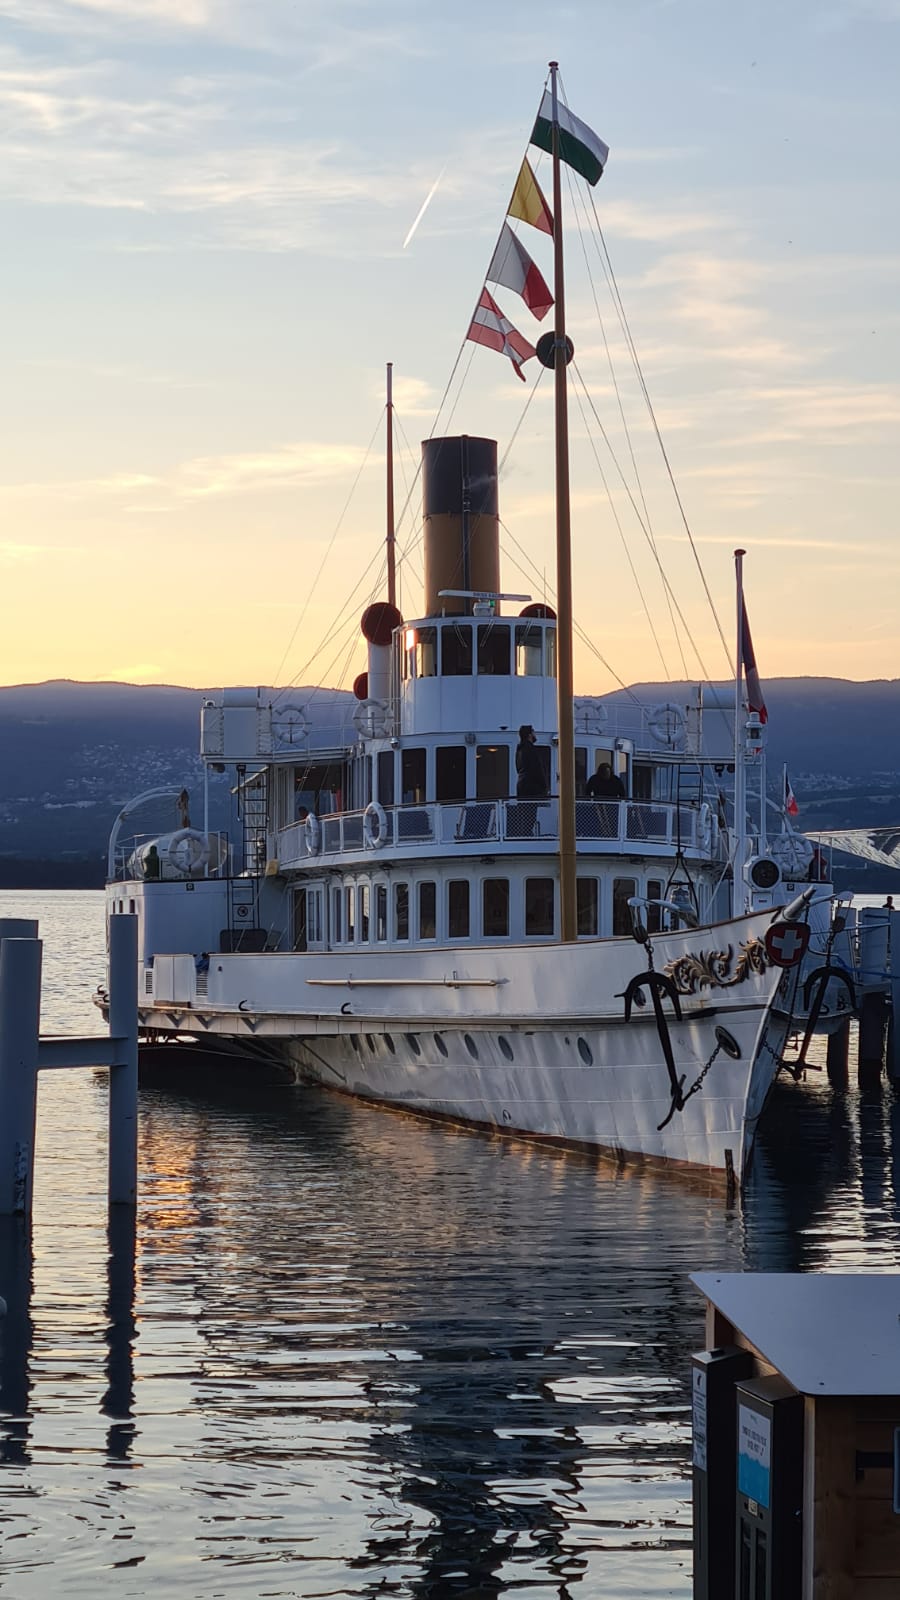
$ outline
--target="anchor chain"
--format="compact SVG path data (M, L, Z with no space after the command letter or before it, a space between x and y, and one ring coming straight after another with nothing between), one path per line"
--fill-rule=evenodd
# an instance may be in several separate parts
M685 1103L702 1088L705 1079L715 1061L723 1048L721 1043L717 1043L707 1061L692 1085L683 1093L683 1099Z

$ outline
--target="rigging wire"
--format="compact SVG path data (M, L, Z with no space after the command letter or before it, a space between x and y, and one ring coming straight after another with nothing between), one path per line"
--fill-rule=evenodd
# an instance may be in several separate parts
M607 337L604 319L601 312L594 278L591 268L580 213L576 187L567 172L568 186L596 314L602 336L606 358L643 511L651 547L655 557L657 553L656 540L632 441L616 371ZM689 676L687 664L673 610L672 599L667 587L662 585L673 634L685 678ZM648 610L629 554L628 559L663 666L665 678L670 678L670 673ZM624 532L617 518L620 536L628 554ZM597 462L608 495L610 495L598 457Z
M675 479L674 474L659 426L625 310L592 193L590 201L603 254L604 271L608 273L608 280L641 390L645 400L653 429L694 559L730 671L733 664L731 654L709 586L703 566Z
M296 623L272 681L275 686L306 615L307 611L346 515L360 479L367 464L377 435L382 425L383 414L382 410L350 489L326 547ZM275 698L275 704L280 697L280 691Z

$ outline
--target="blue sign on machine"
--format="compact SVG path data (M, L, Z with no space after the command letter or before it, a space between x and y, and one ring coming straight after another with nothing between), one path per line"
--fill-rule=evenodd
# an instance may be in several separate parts
M738 1406L738 1487L740 1492L767 1509L770 1504L771 1448L771 1419L743 1405Z

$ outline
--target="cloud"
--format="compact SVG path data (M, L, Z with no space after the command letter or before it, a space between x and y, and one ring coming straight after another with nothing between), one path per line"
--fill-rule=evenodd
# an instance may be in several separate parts
M175 492L190 498L232 495L317 485L336 479L349 480L365 459L365 451L359 447L317 442L304 442L283 445L270 450L200 458L184 464L175 475L174 484ZM369 456L371 466L380 465L377 457Z

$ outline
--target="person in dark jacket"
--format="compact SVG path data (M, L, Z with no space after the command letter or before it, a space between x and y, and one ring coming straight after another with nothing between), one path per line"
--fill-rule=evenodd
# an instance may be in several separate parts
M585 792L589 799L614 799L621 800L626 797L625 788L620 778L613 774L611 767L608 763L602 763L594 774L587 782Z
M519 730L519 742L515 754L515 763L517 776L516 791L517 798L541 798L547 796L548 790L545 768L537 747L537 737L532 726L524 724Z

